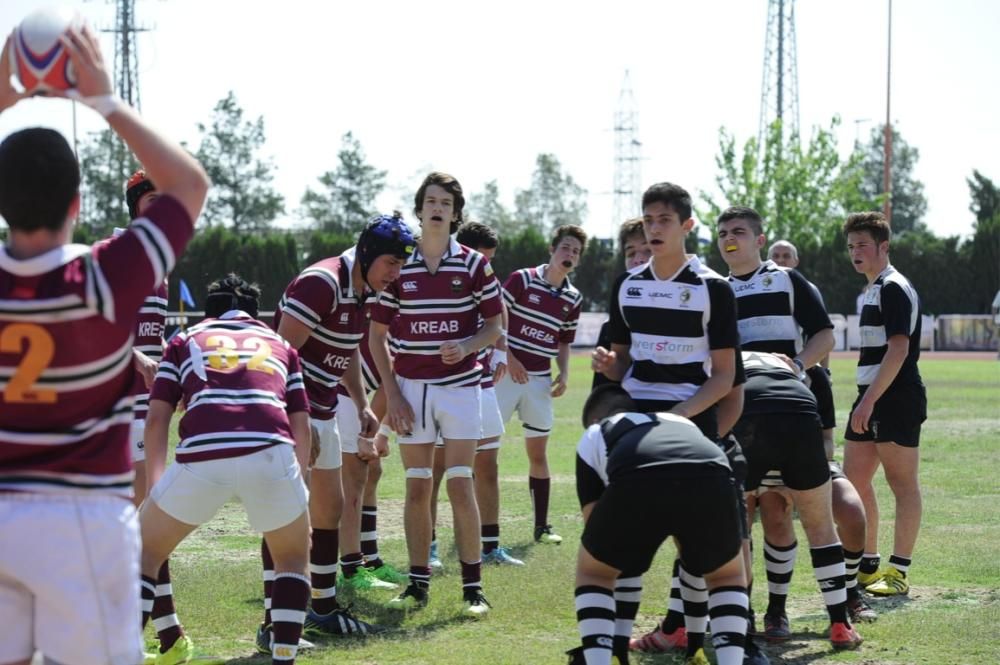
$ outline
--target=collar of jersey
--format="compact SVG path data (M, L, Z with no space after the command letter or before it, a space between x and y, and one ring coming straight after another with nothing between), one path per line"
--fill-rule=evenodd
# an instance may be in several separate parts
M568 276L564 278L562 284L558 286L553 286L544 276L547 271L548 264L543 264L536 267L536 272L541 280L543 280L548 288L555 291L560 292L567 290L571 285Z
M690 267L697 275L701 266L700 260L697 255L687 255L687 259L675 273L666 278L662 279L657 276L653 267L653 261L651 257L647 265L651 276L657 281L667 282L675 280L687 267Z
M448 248L445 254L441 259L442 263L454 256L461 253L462 247L453 237L449 237L449 241ZM418 244L412 255L412 260L415 262L424 262L424 257Z
M20 260L10 256L6 246L0 248L0 268L12 274L19 276L32 276L44 274L60 267L90 252L92 247L80 244L66 244L29 259Z
M357 296L354 288L353 277L353 269L356 259L356 247L351 247L342 253L340 257L343 265L346 267L347 277L346 296L350 298L356 298L359 303L364 303L369 294L367 283L363 286L361 296Z
M879 273L873 282L874 283L884 279L886 277L893 272L895 272L895 269L891 263L886 266L884 270Z

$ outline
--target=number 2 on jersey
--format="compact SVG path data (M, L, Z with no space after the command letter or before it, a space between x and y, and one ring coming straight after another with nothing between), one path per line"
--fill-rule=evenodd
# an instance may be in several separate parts
M3 401L10 403L51 404L57 402L57 392L52 390L33 389L35 383L51 362L55 351L54 341L50 333L40 325L19 323L6 326L0 334L0 352L17 354L24 352L23 357L15 369L3 392Z

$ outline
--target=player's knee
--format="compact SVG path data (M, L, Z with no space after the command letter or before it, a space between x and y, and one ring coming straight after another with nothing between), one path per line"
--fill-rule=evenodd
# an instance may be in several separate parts
M455 465L447 468L445 474L448 480L459 479L471 479L473 476L473 470L471 466L463 465Z

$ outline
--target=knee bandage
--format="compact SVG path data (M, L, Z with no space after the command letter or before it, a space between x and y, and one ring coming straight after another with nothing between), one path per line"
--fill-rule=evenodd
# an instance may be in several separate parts
M433 476L433 470L428 467L413 467L411 468L407 468L405 474L407 478L424 479L431 479Z
M473 478L473 469L469 466L453 466L446 469L446 475L447 479L458 478Z

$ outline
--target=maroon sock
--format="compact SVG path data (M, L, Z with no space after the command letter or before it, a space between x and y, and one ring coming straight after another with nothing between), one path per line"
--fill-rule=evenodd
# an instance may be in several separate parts
M358 571L364 562L362 553L358 552L356 553L344 554L340 561L341 572L345 578L352 578Z
M361 523L361 532L360 536L361 551L364 556L366 566L373 568L377 568L383 565L378 551L377 536L377 506L362 506Z
M499 546L499 524L481 524L481 531L482 551L484 555L496 550Z
M160 651L164 653L171 648L174 644L184 633L177 616L173 600L169 569L169 561L164 561L158 573L154 602L152 607L151 618L154 627L157 633L160 644Z
M429 566L410 566L409 573L409 579L410 583L424 590L429 590L431 574L431 570Z
M463 592L482 589L481 578L481 561L477 561L473 563L468 563L464 561L460 561L461 565L461 574L462 578Z
M548 513L550 489L550 478L537 478L529 476L529 489L532 501L534 512L534 523L535 527L543 527L547 525L548 521Z
M143 575L141 577L141 588L142 627L144 630L150 618L155 599L156 581L154 578Z
M262 537L261 544L261 552L263 575L264 597L264 626L272 624L271 614L274 572L274 563L266 542Z
M310 594L310 582L305 576L293 573L282 572L275 575L273 586L272 607L273 628L272 663L286 665L294 662L303 626L304 617Z
M310 555L310 564L312 587L312 609L319 614L328 614L339 607L336 598L336 579L338 559L338 551L339 533L337 529L322 529L314 528L312 535L312 545Z

